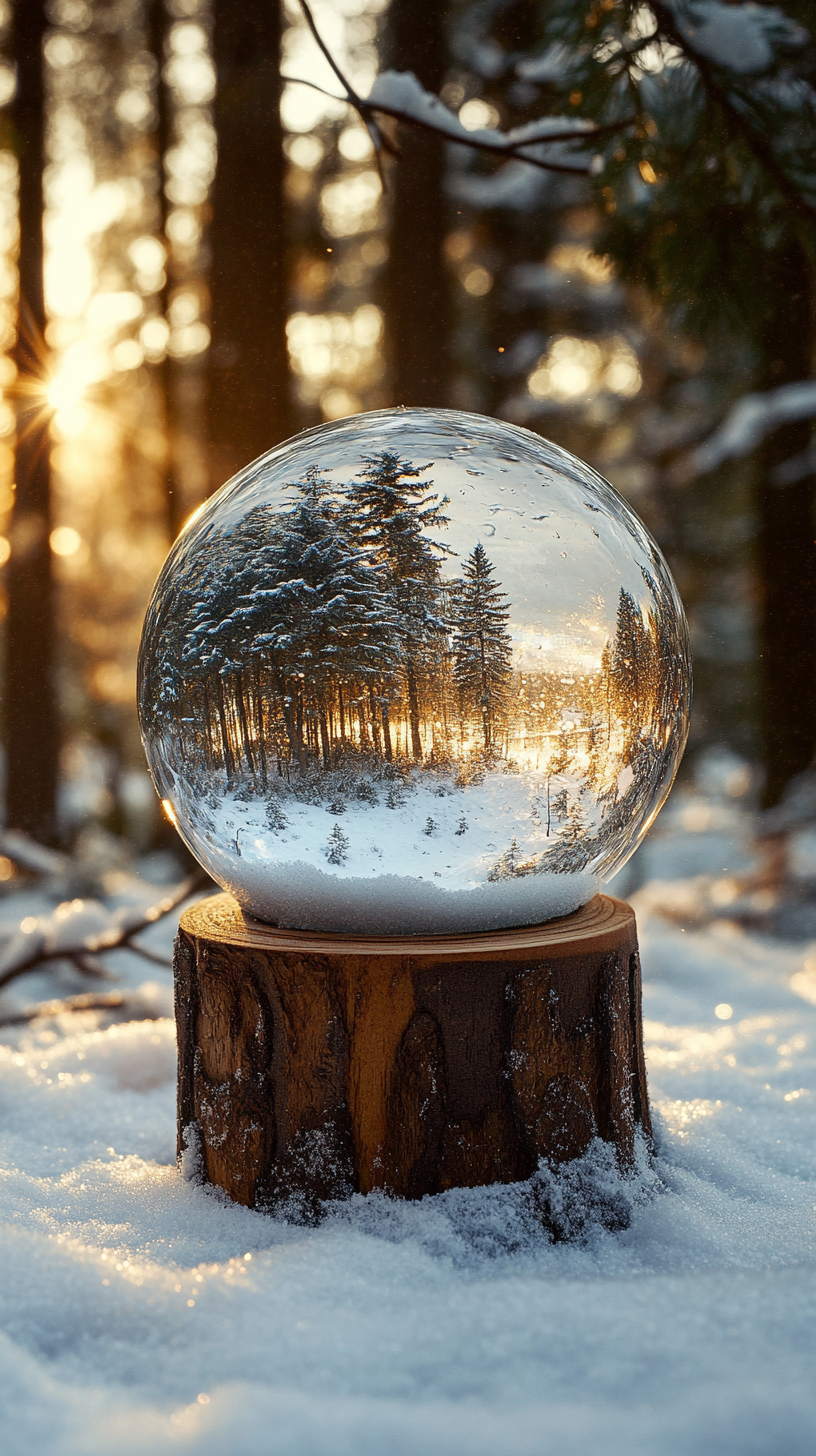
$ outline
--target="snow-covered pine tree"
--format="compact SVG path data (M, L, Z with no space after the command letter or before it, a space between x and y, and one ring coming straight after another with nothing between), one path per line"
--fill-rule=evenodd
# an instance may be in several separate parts
M503 852L499 859L489 872L487 878L490 883L517 876L521 861L521 857L516 837L514 836L508 849Z
M654 574L641 567L644 580L656 604L653 617L650 621L655 663L655 691L653 715L653 740L664 750L673 740L679 715L684 712L688 714L691 708L691 684L685 670L688 652L688 645L685 634L678 624L673 608L674 589L663 568L656 561Z
M175 613L179 632L179 653L187 694L196 702L211 726L217 721L220 757L228 779L232 779L237 769L242 745L250 766L252 761L245 713L239 714L234 698L230 671L236 655L223 625L235 610L238 591L237 578L244 559L239 541L226 537L209 542L204 566L198 561L190 564L185 585L187 610Z
M616 631L609 669L614 707L617 716L624 726L626 736L627 754L631 754L644 728L651 727L654 711L657 704L658 666L654 640L641 611L631 594L621 587L619 594Z
M394 452L385 451L364 458L363 467L346 489L355 540L363 546L386 576L391 608L396 626L407 692L412 756L421 759L419 682L431 679L441 653L446 628L439 602L441 588L439 562L449 549L429 537L428 532L442 528L448 523L443 511L448 499L432 493L432 481L421 481L424 471L411 465Z
M480 717L486 752L494 745L497 727L507 702L511 670L512 647L507 625L511 613L505 604L507 597L494 577L494 569L482 545L478 543L465 564L463 580L457 602L453 643L454 676L464 711L476 712Z
M338 693L343 684L379 688L393 679L398 667L397 624L386 571L352 540L353 522L343 500L336 496L319 471L313 468L291 488L297 492L288 511L278 515L266 545L249 559L240 580L241 593L230 616L222 624L222 635L241 649L236 656L245 661L248 653L260 657L275 686L292 754L305 768L310 724L315 726L315 740L324 768L330 766Z
M579 796L564 787L552 800L552 812L560 821L559 834L554 847L547 855L543 867L548 871L559 873L577 872L585 868L590 856L590 850L585 838L587 827L586 812Z
M565 787L555 797L552 802L553 811L561 822L562 826L558 837L564 842L575 843L581 838L584 832L586 823L586 814L580 799Z
M350 841L339 824L335 823L328 839L325 853L330 864L341 865L345 862L350 845Z

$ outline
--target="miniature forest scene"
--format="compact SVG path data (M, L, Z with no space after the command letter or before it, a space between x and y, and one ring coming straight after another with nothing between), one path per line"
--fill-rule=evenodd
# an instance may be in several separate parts
M677 594L658 548L614 489L576 459L519 429L474 416L426 410L376 414L314 430L249 467L225 487L182 534L162 574L147 616L141 657L140 708L147 751L160 796L195 855L246 908L277 923L339 930L464 930L541 920L576 909L631 856L669 790L685 742L690 694L687 630Z

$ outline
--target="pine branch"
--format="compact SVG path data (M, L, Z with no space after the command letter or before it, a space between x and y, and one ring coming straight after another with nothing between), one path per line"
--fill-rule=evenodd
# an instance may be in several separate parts
M779 162L771 144L756 132L717 77L714 68L707 58L697 52L677 25L671 10L662 0L650 0L650 5L662 31L678 47L697 70L710 100L719 106L731 125L731 129L743 140L759 163L774 181L778 189L799 215L809 221L816 217L816 204L811 204L789 177Z

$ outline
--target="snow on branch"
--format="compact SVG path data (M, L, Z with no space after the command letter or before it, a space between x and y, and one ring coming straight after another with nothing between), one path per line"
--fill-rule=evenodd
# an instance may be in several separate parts
M775 63L777 52L797 48L807 43L807 32L776 8L751 4L731 5L715 0L664 0L664 8L671 13L678 32L694 54L725 70L729 70L738 75L755 75L766 71Z
M70 861L67 855L38 843L21 831L13 830L0 830L0 853L10 859L21 868L37 875L60 877L66 875L70 866Z
M468 130L437 96L425 90L413 74L388 70L380 74L375 80L366 102L372 109L400 120L432 130L462 144L545 164L537 157L526 157L522 149L540 143L555 144L586 140L587 136L598 131L593 123L587 120L543 117L506 133L492 128Z
M516 75L522 80L536 84L556 84L568 77L573 58L570 49L561 42L555 42L541 55L520 58L515 67Z
M775 429L782 424L816 417L816 379L780 386L774 390L746 395L734 405L717 431L699 446L686 459L684 472L689 478L707 473L728 459L742 457L750 453Z
M135 937L158 922L211 881L202 871L187 879L155 905L142 912L130 907L110 911L98 901L77 899L58 906L52 914L25 919L0 952L0 988L45 962L56 960L69 960L85 974L104 978L107 972L92 959L100 953L126 949L155 964L170 965L164 959L135 941Z
M543 117L508 132L490 128L468 130L434 93L426 91L413 73L387 70L377 76L367 98L359 96L346 77L320 35L307 0L298 1L313 37L346 94L332 99L345 101L357 111L366 126L373 143L379 166L383 152L398 155L396 144L381 130L379 118L384 116L401 123L436 134L460 145L524 162L543 170L570 175L586 176L593 170L590 157L577 158L566 149L572 143L584 144L593 137L623 130L634 122L634 116L604 126L579 118ZM305 85L322 92L322 88L305 79L286 75L282 78L289 83Z
M719 107L730 129L744 140L755 157L796 212L812 221L816 207L781 155L774 132L755 105L767 84L767 76L784 58L784 54L805 44L809 34L774 7L749 5L726 6L715 0L651 0L651 9L665 38L675 43L696 68L708 97ZM776 87L775 110L777 125L784 117L788 127L795 113L805 114L805 97L811 89L793 85L785 72ZM742 83L739 78L762 74L764 78ZM791 99L796 98L792 112Z

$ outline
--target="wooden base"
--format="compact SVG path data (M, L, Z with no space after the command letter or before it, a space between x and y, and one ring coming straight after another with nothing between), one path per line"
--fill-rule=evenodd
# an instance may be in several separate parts
M272 1207L298 1198L309 1203L380 1188L410 1199L449 1188L524 1180L543 1158L559 1163L581 1155L596 1134L615 1145L622 1165L632 1160L636 1128L650 1129L642 1040L640 972L634 913L625 903L600 894L575 914L542 925L466 936L375 938L283 930L252 920L225 893L198 903L182 915L175 956L179 1067L179 1148L198 1143L202 1175L245 1206Z

